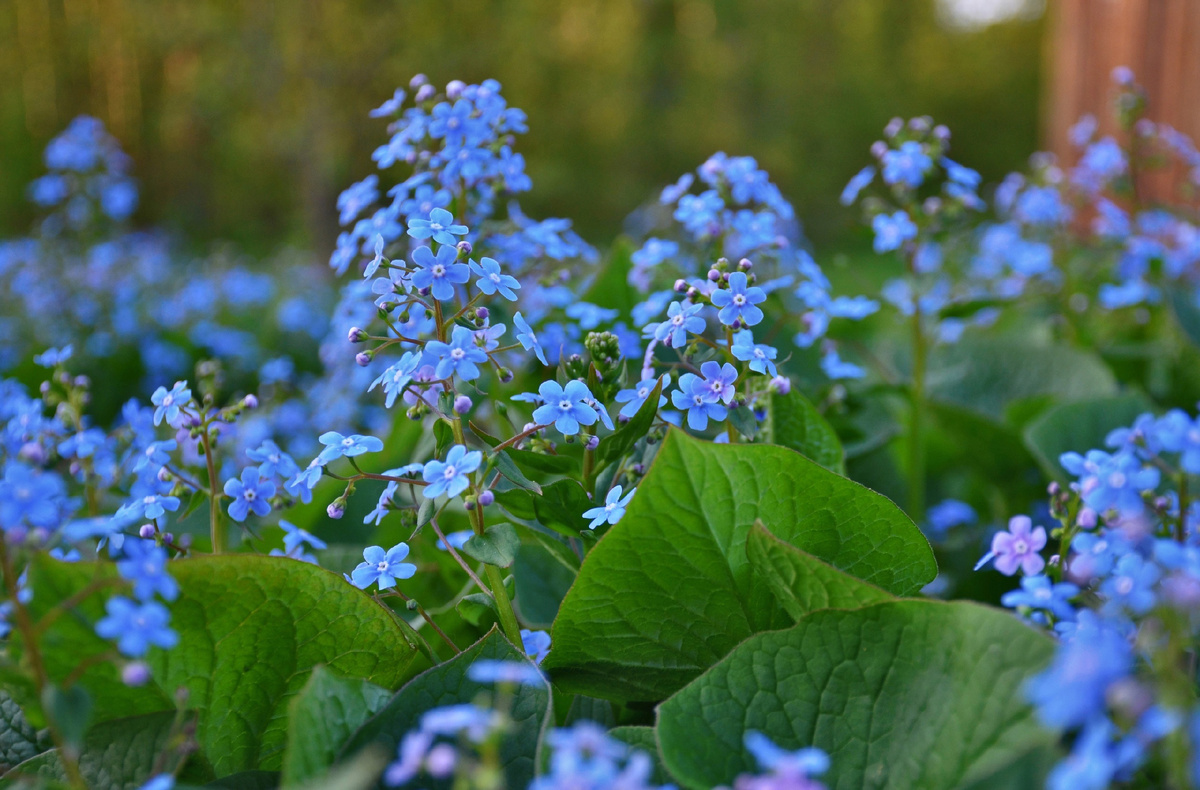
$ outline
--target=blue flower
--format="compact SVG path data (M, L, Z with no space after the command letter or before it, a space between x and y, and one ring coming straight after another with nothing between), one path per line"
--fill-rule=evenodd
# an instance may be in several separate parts
M131 516L153 520L159 518L167 511L176 511L179 507L180 501L177 497L157 494L151 494L133 498L119 509L116 516L120 518ZM0 501L0 507L4 504Z
M121 576L133 583L133 593L137 599L145 601L152 599L156 593L168 601L174 601L178 594L178 586L167 570L168 555L166 550L156 545L153 541L138 539L125 539L123 546L125 558L117 563L117 569Z
M269 479L262 479L258 467L247 467L242 471L240 479L232 478L226 481L223 489L225 494L233 498L228 510L229 516L238 522L244 521L250 511L261 517L267 515L271 509L268 499L276 493L276 485Z
M892 149L885 152L882 158L882 175L885 182L890 185L903 185L911 189L919 187L924 179L924 175L933 164L920 143L910 140L901 144L898 149Z
M53 527L60 519L60 505L66 494L66 488L61 478L56 474L36 471L22 464L10 461L5 467L3 478L0 482L0 524L7 529L23 523L32 526Z
M155 441L148 444L142 452L138 455L138 459L134 466L134 472L149 468L154 474L171 460L169 453L177 448L176 440L167 440L165 441Z
M177 381L169 392L161 386L151 395L151 402L156 407L154 413L154 426L160 425L164 419L173 427L179 427L181 412L181 407L186 406L191 399L192 395L185 382Z
M413 376L421 363L421 354L410 351L404 354L399 361L390 366L367 387L370 392L382 383L385 394L385 407L390 409L413 380Z
M479 451L468 452L464 445L454 445L449 451L445 461L431 460L424 465L422 475L427 484L423 490L423 495L430 499L445 494L450 497L457 497L470 485L469 475L480 467L483 454Z
M364 560L351 573L352 583L360 589L365 589L377 583L380 590L394 587L398 579L408 579L415 575L416 568L414 564L403 562L410 552L407 543L401 542L386 552L379 546L370 546L363 551Z
M1014 210L1015 217L1024 224L1046 226L1064 223L1070 219L1071 211L1062 201L1060 194L1055 188L1031 186L1023 192L1017 200Z
M1106 609L1119 611L1122 607L1136 614L1144 614L1154 607L1156 600L1154 586L1162 574L1154 563L1144 561L1139 554L1129 553L1119 558L1110 576L1100 585L1100 592L1108 598Z
M374 245L374 257L364 269L363 278L371 278L385 261L383 254L384 244L384 240L382 234L376 234Z
M258 448L247 451L246 455L251 460L259 463L259 470L262 476L269 479L277 476L284 479L290 478L300 471L295 461L286 453L281 450L276 443L268 439L263 441Z
M872 221L872 227L875 234L874 249L876 253L883 253L899 249L904 242L915 237L917 233L917 228L905 211L899 210L891 214L881 213L875 216Z
M855 202L863 189L870 184L875 175L875 168L871 166L866 166L852 177L843 190L840 196L841 205L848 206Z
M1025 576L1021 582L1021 589L1005 593L1001 598L1001 603L1008 608L1025 607L1041 610L1047 610L1060 619L1071 619L1074 615L1074 609L1068 601L1081 591L1077 585L1069 583L1054 583L1045 575Z
M412 261L421 268L412 274L411 279L413 286L422 289L429 289L436 300L443 301L452 299L455 294L454 285L466 283L469 279L470 270L467 264L456 263L458 252L454 246L442 246L435 256L429 247L421 246L412 252Z
M499 291L500 295L512 302L517 299L514 289L520 289L521 285L514 277L501 273L500 264L495 260L489 257L482 257L479 263L470 262L470 270L481 278L475 284L484 295L492 295Z
M763 344L755 344L751 330L742 330L735 335L731 351L735 358L749 363L749 368L753 371L772 376L777 376L777 368L775 362L778 352L776 348Z
M709 419L721 421L727 417L727 408L719 403L711 388L704 380L692 373L685 373L680 377L677 390L672 393L672 403L678 409L686 411L688 427L700 432L707 428Z
M755 305L767 300L766 294L763 289L755 286L748 286L748 278L745 272L737 271L728 275L728 289L716 289L711 295L712 304L719 308L718 318L724 325L733 325L736 321L746 326L757 325L763 319L763 311Z
M620 390L614 398L616 402L625 404L619 412L620 416L630 419L639 411L661 379L664 392L670 384L671 378L669 374L665 374L658 378L643 379L633 388ZM660 395L658 406L661 407L667 403L666 395Z
M170 774L160 774L153 777L140 787L139 790L172 790L175 786L175 777Z
M494 660L496 659L476 659L468 669L468 678L474 682L483 684L500 683L534 686L544 686L546 679L536 667L528 662ZM522 634L529 633L523 629ZM535 632L542 634L546 632Z
M296 526L285 520L280 520L279 525L284 532L284 550L289 554L305 545L317 550L323 550L327 548L327 543L303 529Z
M631 255L631 262L636 266L642 268L648 268L656 266L662 262L679 254L679 246L677 242L656 238L648 238L639 249Z
M323 466L319 457L314 459L307 467L285 482L284 489L291 496L296 497L305 503L312 502L312 491L320 481L323 473Z
M440 244L452 247L457 244L456 236L465 236L469 230L466 226L453 224L454 218L450 212L442 208L435 208L430 212L429 219L409 218L407 234L414 239L422 240L431 238Z
M345 436L337 432L330 431L323 434L319 437L320 444L325 445L317 459L320 465L327 464L331 461L341 457L353 458L368 452L378 452L383 450L383 442L375 437L354 434ZM313 472L311 468L307 472L310 478L319 479L319 474ZM308 487L315 485L315 479Z
M540 664L549 653L551 645L551 635L545 631L537 630L521 629L522 647L525 652L536 664Z
M704 305L696 304L690 304L683 306L679 301L673 301L668 308L668 319L656 325L646 326L646 331L652 331L655 339L675 348L681 348L687 343L687 333L702 333L705 327L705 320L699 315Z
M1060 462L1067 471L1079 478L1079 489L1084 502L1099 514L1113 508L1124 517L1140 516L1146 509L1141 492L1153 490L1160 481L1159 471L1152 467L1143 467L1142 463L1132 452L1125 450L1112 455L1099 450L1091 450L1085 457L1071 451L1060 456Z
M1079 611L1077 622L1068 639L1060 644L1049 668L1030 679L1027 685L1028 696L1042 721L1053 728L1064 728L1082 725L1106 709L1106 692L1111 684L1123 678L1132 670L1134 659L1132 649L1126 637L1111 624L1101 619L1088 609Z
M106 602L107 616L96 623L95 632L104 639L116 639L119 652L130 657L140 657L145 655L151 646L169 649L177 644L178 636L169 626L169 612L163 605L155 601L150 601L139 604L127 598L116 596Z
M1106 717L1098 717L1088 723L1075 741L1070 754L1051 769L1046 781L1046 790L1106 790L1121 767L1111 743L1116 730Z
M34 363L42 367L49 368L53 368L64 363L70 359L73 353L73 347L70 343L60 348L50 348L33 358Z
M425 347L426 354L436 361L435 374L439 379L444 379L456 374L465 382L478 378L480 374L478 364L486 363L488 358L487 353L476 345L474 332L460 325L454 325L451 342L429 341Z
M603 524L615 525L624 515L627 507L636 491L636 486L622 497L623 490L622 486L618 485L608 491L604 505L591 508L585 511L581 516L585 519L590 519L589 529L594 529Z
M517 312L514 317L514 323L519 331L516 335L516 339L520 342L524 349L528 350L532 349L539 360L544 365L548 364L543 350L535 333L521 314Z
M593 426L599 417L596 410L588 403L596 400L584 382L577 380L569 381L565 387L552 380L541 383L538 392L544 404L533 412L533 419L540 425L553 424L565 437L579 433L581 425Z
M973 508L965 502L952 499L946 499L928 509L926 516L929 531L936 536L943 536L951 529L957 526L976 523L978 517Z
M375 202L378 197L378 175L371 174L361 181L352 185L341 193L337 200L337 207L339 211L339 221L341 225L345 225L355 220L365 208Z
M387 100L378 107L369 112L369 117L378 118L396 114L399 110L403 103L406 95L405 91L401 88L397 88L392 97Z
M829 757L824 751L813 747L805 748L790 752L782 749L761 732L750 730L745 733L744 738L745 747L755 758L760 768L771 772L776 775L789 777L793 782L779 785L801 790L817 786L799 782L801 778L806 779L813 775L819 775L828 770L830 763Z

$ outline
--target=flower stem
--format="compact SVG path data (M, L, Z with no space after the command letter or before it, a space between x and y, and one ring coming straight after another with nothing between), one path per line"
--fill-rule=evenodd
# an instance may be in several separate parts
M207 419L204 421L201 434L209 482L210 528L210 534L213 555L223 553L227 550L227 527L221 518L220 505L220 494L217 485L217 475Z
M923 433L924 428L926 352L921 313L918 305L914 305L912 321L913 365L910 393L911 397L911 405L909 426L908 503L908 516L919 523L924 517L925 459Z

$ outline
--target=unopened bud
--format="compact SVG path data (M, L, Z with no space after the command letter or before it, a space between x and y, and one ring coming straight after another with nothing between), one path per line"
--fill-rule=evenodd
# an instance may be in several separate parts
M355 326L350 329L348 333L348 341L352 343L357 343L365 341L368 337L367 331Z
M585 449L590 451L594 450L598 447L599 441L599 437L593 435L589 435L585 444Z
M155 526L151 524L143 524L139 529L140 538L147 539L153 538L157 530Z
M473 246L468 240L461 240L456 245L456 247L461 254L466 255L470 255L473 250Z
M371 362L374 354L370 351L358 353L355 357L356 363L360 366L367 367Z
M335 520L340 519L344 516L345 512L344 506L346 502L340 498L330 503L327 507L327 514L330 518Z
M151 676L151 671L149 666L145 662L139 661L135 661L127 664L123 667L121 672L122 682L126 685L132 687L138 687L147 683Z
M243 407L247 409L254 409L258 407L259 403L258 398L253 394L248 394L243 398L242 403Z
M478 497L478 503L484 507L488 506L494 503L495 499L494 493L490 489L482 492Z
M460 395L454 400L453 409L457 414L462 415L469 413L473 405L472 400L467 395Z

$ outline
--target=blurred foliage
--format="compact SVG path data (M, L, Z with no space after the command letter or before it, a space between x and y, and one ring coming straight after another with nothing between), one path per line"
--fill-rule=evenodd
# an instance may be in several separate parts
M529 112L531 132L521 143L536 188L524 203L534 216L569 216L590 239L603 244L618 232L625 214L716 150L755 155L793 201L817 244L837 239L852 225L855 213L839 208L834 199L890 116L929 114L953 128L955 157L994 181L1036 149L1042 22L1019 21L968 32L942 24L934 0L515 0L505 3L424 0L343 2L336 0L8 0L0 9L0 123L0 235L27 230L32 214L24 186L41 171L41 148L77 113L91 113L104 120L134 158L144 197L138 221L175 228L194 241L230 240L259 255L287 242L329 251L334 237L336 194L370 167L369 154L384 138L384 128L365 114L420 70L435 80L498 78L511 102Z

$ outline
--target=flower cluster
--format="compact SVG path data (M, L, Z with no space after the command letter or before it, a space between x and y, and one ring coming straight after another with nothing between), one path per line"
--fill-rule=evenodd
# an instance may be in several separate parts
M1064 454L1059 462L1075 479L1067 490L1051 485L1051 512L1061 524L1050 532L1021 515L995 537L988 557L1003 574L1023 573L1020 589L1005 594L1002 601L1034 622L1053 629L1061 641L1051 665L1028 684L1028 694L1042 720L1049 726L1078 731L1071 755L1053 770L1051 788L1099 788L1130 778L1151 764L1186 785L1193 769L1184 756L1195 752L1200 714L1186 656L1196 649L1200 626L1195 614L1200 603L1200 552L1197 548L1199 509L1188 499L1189 481L1200 472L1200 420L1176 409L1158 417L1145 413L1130 426L1110 433L1106 450ZM1048 561L1043 554L1050 537L1058 540L1058 550Z
M751 156L731 157L718 152L696 170L662 191L658 207L670 210L670 222L658 221L648 232L653 232L632 255L629 282L643 292L654 291L634 309L633 320L643 324L669 308L668 319L678 319L677 309L670 306L675 294L693 289L705 295L713 295L721 323L738 331L756 325L763 319L760 304L777 292L785 307L799 316L800 328L793 340L798 347L810 347L824 339L832 318L861 319L874 312L879 305L862 297L832 297L832 285L801 243L794 210ZM843 363L831 341L821 344L823 369L831 379L854 378L863 374L857 367ZM751 331L742 331L743 361L753 358L759 371L774 374L774 348L755 345ZM748 288L747 281L762 275L759 284ZM737 271L729 271L731 260L738 260ZM755 274L749 274L751 259L755 264Z

